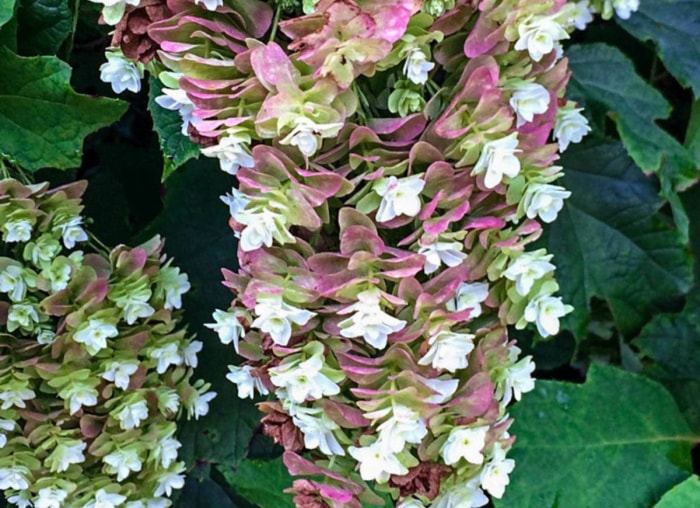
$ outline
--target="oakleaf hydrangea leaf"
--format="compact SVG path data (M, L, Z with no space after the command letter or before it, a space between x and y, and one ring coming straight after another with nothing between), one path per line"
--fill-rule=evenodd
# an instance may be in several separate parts
M148 107L154 123L154 129L158 135L161 149L164 155L164 169L162 178L163 182L178 168L190 159L199 157L199 146L193 142L181 132L182 120L178 112L165 109L155 102L155 98L161 95L163 86L158 79L149 78L149 102Z
M292 497L282 491L291 485L292 479L281 459L281 458L269 461L245 459L234 469L221 469L229 484L235 489L237 493L248 501L261 508L280 508L293 507Z
M653 508L686 508L700 505L700 480L697 476L693 475L666 493Z
M14 13L15 0L0 0L0 26L1 26L8 22L12 17Z
M18 11L19 31L18 29L19 47L23 55L55 54L72 30L73 15L70 9L68 0L20 0L20 7Z
M115 99L95 98L77 94L70 86L70 67L55 57L20 57L5 49L0 49L0 72L3 77L0 81L0 156L8 159L29 170L51 167L62 169L72 168L80 165L82 140L90 133L119 119L126 109L126 104Z
M682 312L675 314L661 314L656 316L642 331L634 343L642 356L653 361L648 367L648 373L665 384L674 396L692 428L700 430L700 291L694 290L690 295Z
M636 166L619 143L598 146L570 148L560 161L566 170L561 184L572 192L557 220L549 229L548 250L553 253L564 300L575 307L567 322L578 338L583 337L590 312L590 298L597 297L607 302L619 330L626 336L636 332L651 316L656 300L688 292L692 281L691 257L681 235L673 229L668 219L658 212L664 202L658 195L658 189Z
M672 73L682 85L693 88L696 97L700 97L700 44L697 37L700 32L700 0L645 0L640 3L638 11L627 20L618 20L619 24L632 35L644 41L653 41L658 47L658 52L668 71Z
M663 168L662 177L673 179L675 188L684 189L697 179L697 171L691 156L683 146L668 133L656 124L656 120L668 118L672 108L658 90L648 84L635 72L632 62L618 49L601 43L572 46L567 52L572 76L568 95L588 106L597 103L603 105L612 115L621 138L630 155L644 172L655 172Z
M613 499L616 506L649 506L671 487L689 476L691 467L690 450L697 437L692 436L670 394L659 384L647 378L611 367L593 364L584 385L553 381L539 381L535 391L529 394L527 402L514 407L511 413L515 420L512 431L519 438L511 454L517 465L503 500L495 503L497 507L537 508L572 507L604 507Z

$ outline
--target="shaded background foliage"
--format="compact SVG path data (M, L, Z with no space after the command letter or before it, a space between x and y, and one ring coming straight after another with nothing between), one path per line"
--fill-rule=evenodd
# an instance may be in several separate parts
M569 150L560 163L566 168L563 183L574 194L541 240L555 256L563 298L577 308L565 321L561 335L551 341L536 344L527 333L514 334L538 365L539 388L513 409L516 469L509 489L498 507L553 507L656 506L660 508L700 506L699 461L690 461L700 439L700 289L697 284L700 247L700 188L696 184L700 151L700 0L642 0L639 11L626 21L596 22L566 47L573 73L568 96L584 105L594 130L582 145ZM280 450L258 433L259 415L252 402L236 399L234 387L225 380L226 366L237 359L204 326L214 308L225 308L231 298L220 284L220 267L235 268L235 242L227 224L227 209L217 198L235 183L211 160L197 159L197 149L179 134L180 118L152 104L158 90L126 95L121 102L75 95L113 97L110 87L98 80L109 30L97 23L100 5L64 0L0 0L0 73L0 151L9 161L35 173L34 178L59 183L85 178L91 182L85 200L92 231L106 244L136 243L159 231L167 237L166 250L189 275L194 289L185 299L187 322L205 344L198 374L212 382L218 394L206 419L185 424L181 432L184 456L191 469L178 503L183 507L291 507L291 500L281 492L291 482L279 459ZM16 132L15 90L27 76L48 76L51 87L23 97L25 132ZM62 117L34 100L40 95L74 108ZM52 119L51 144L39 134L48 117Z

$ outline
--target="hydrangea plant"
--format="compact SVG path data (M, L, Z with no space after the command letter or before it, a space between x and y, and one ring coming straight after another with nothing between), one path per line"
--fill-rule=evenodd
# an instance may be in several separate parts
M507 455L514 442L508 406L534 387L532 358L522 355L510 333L532 325L541 337L555 335L570 307L559 298L552 255L531 245L541 235L541 222L553 222L570 192L555 182L562 174L557 155L591 130L576 103L563 98L569 74L561 45L574 29L583 29L597 11L605 18L629 16L638 2L363 0L325 0L300 2L147 0L136 5L105 5L104 21L116 27L103 78L121 89L135 84L146 67L166 86L157 103L182 115L182 132L202 145L201 154L220 159L221 170L236 176L239 185L221 199L229 206L231 227L238 238L238 271L224 270L225 283L235 294L229 309L216 310L210 327L245 360L228 374L241 397L269 396L260 406L264 432L285 448L284 462L296 479L290 490L298 507L357 507L383 503L377 492L390 496L399 507L479 507L503 495L515 463Z
M0 488L11 505L20 507L153 508L170 506L169 496L184 485L184 463L178 460L177 417L197 418L208 411L208 402L214 395L203 381L191 378L203 343L192 339L180 324L181 297L190 287L187 277L162 254L163 242L157 237L135 249L120 246L105 255L78 250L88 239L81 213L81 196L86 189L85 181L49 190L47 183L28 185L9 178L0 181L0 368Z

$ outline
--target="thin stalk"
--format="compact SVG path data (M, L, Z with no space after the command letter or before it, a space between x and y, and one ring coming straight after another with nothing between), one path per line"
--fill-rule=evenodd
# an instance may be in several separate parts
M275 13L272 25L272 28L268 42L273 42L276 36L279 21L281 16L281 12L282 10L280 5L278 3Z
M74 0L74 10L71 30L68 41L65 53L65 61L69 62L71 56L75 38L75 34L77 30L77 26L79 18L79 12L81 0Z

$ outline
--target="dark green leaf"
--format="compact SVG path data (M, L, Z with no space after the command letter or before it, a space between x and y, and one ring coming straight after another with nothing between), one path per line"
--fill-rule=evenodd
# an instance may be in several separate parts
M689 122L686 134L685 145L692 155L697 165L700 166L700 99L693 103Z
M664 495L660 501L653 508L688 508L696 506L700 506L700 481L697 476L692 476L676 486Z
M566 171L560 183L573 192L558 219L549 229L547 240L549 251L554 254L557 267L557 276L564 299L576 308L567 319L567 325L580 338L584 337L586 325L590 316L590 300L594 297L604 300L609 306L618 329L625 335L630 335L640 328L650 317L658 300L687 292L692 281L691 257L681 235L674 231L669 221L658 211L664 201L657 196L658 189L635 165L618 143L591 147L575 147L567 151L561 162Z
M227 468L220 468L228 482L238 494L253 504L261 508L275 508L294 507L292 496L284 493L284 489L291 487L293 481L281 459L281 458L270 461L252 460L248 459L241 462L235 469Z
M14 14L15 0L0 0L0 26L1 26L8 22L12 18Z
M639 336L634 342L643 357L654 360L648 369L648 373L663 382L674 395L691 426L700 431L700 368L700 290L696 289L690 295L683 311L677 314L659 314L644 328Z
M663 167L661 177L671 180L674 189L684 189L697 180L697 170L690 154L676 139L656 124L656 120L668 118L672 108L661 94L637 75L631 62L619 49L603 44L573 45L567 52L572 73L568 95L587 105L598 103L606 107L616 123L619 134L629 153L638 165L646 172L657 172Z
M155 130L158 134L162 151L164 155L164 169L162 178L163 182L177 169L190 159L199 157L199 146L181 133L182 121L179 113L164 109L155 102L155 98L161 95L162 85L160 81L151 77L149 81L150 88L149 97L149 110L152 116Z
M236 508L236 506L220 485L208 478L200 479L188 476L185 486L176 503L176 507L183 508Z
M71 32L73 15L68 4L68 0L19 0L18 21L19 21L18 40L19 50L21 54L30 56L55 54Z
M205 345L199 357L200 369L199 376L211 382L218 395L212 402L210 413L199 421L187 422L182 429L183 454L188 462L203 461L231 466L237 465L247 453L248 445L261 416L251 401L237 399L235 386L226 379L227 365L237 363L232 346L221 345L216 335L201 325L213 321L211 314L215 309L228 309L232 297L231 292L222 286L221 267L236 268L236 242L228 224L228 210L218 197L231 188L232 179L220 171L215 160L205 159L200 161L191 161L168 179L164 211L159 228L166 238L165 250L189 276L193 288L183 300L187 321Z
M608 366L592 365L584 385L554 381L539 381L534 392L513 408L511 414L515 421L512 430L518 438L511 454L517 465L503 500L495 503L497 507L535 508L634 507L651 506L667 490L687 477L691 468L690 450L697 437L691 434L671 397L662 386L649 379Z
M618 20L624 29L641 40L653 41L656 45L666 68L670 71L683 86L693 88L696 97L700 97L700 42L697 37L700 32L700 0L643 0L640 4L638 11L626 20Z
M125 112L126 104L117 100L91 97L76 94L69 85L71 67L54 57L37 57L27 58L19 57L5 49L0 49L0 73L4 76L0 80L0 155L31 171L46 167L64 169L80 166L82 141L86 135L117 120Z

